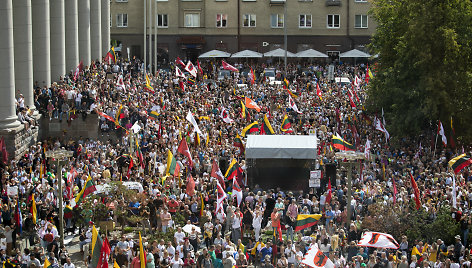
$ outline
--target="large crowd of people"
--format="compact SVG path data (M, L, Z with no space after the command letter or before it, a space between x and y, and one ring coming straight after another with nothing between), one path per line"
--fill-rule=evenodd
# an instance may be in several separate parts
M76 140L56 138L46 139L33 146L19 160L12 160L4 165L2 177L1 224L5 243L0 252L0 258L7 266L40 267L47 259L52 267L75 268L68 251L70 245L60 246L58 207L58 180L64 184L64 206L81 212L64 218L65 234L79 236L83 265L93 267L91 248L94 219L93 210L74 201L90 178L95 186L117 181L133 181L142 185L142 191L129 201L108 199L104 193L85 197L106 204L110 218L116 220L115 209L119 206L128 209L127 216L137 215L143 219L131 233L100 231L103 237L108 236L111 251L109 262L120 267L141 267L138 233L141 229L146 258L145 267L216 267L305 267L301 262L306 251L315 244L337 267L471 267L468 241L470 220L469 207L471 203L470 173L466 170L456 177L453 191L453 179L446 163L456 152L430 143L430 131L421 137L393 137L394 142L386 140L385 133L374 128L374 115L367 115L364 108L369 77L366 65L336 64L334 76L349 78L353 84L328 81L328 64L290 63L284 76L281 66L258 63L234 64L241 72L233 72L227 77L219 77L220 61L206 61L198 65L196 79L189 72L178 78L174 68L186 69L179 63L145 75L140 60L112 63L93 63L76 75L72 74L48 87L35 85L35 108L49 120L86 120L90 114L99 114L102 139L94 140L84 137ZM315 128L319 144L317 160L323 172L326 164L337 164L338 175L317 191L306 190L293 192L288 189L261 189L242 180L242 201L230 194L221 201L221 188L227 193L234 192L233 180L221 181L212 172L220 159L237 160L244 177L246 168L241 146L235 146L235 137L244 139L241 130L258 119L260 127L265 116L277 135L307 135ZM373 216L369 209L374 203L404 211L414 207L415 195L410 183L410 172L415 179L420 191L421 211L425 211L434 220L439 209L448 208L461 226L453 244L447 245L440 236L429 242L420 237L394 237L401 243L398 250L359 247L357 243L365 230L363 220ZM353 175L351 204L347 204L347 182L331 141L334 134L356 146L367 157ZM47 159L44 152L62 147L74 153L63 167L64 178L59 178L56 163ZM294 231L298 214L321 214L318 224L301 231ZM36 126L31 107L25 107L22 96L18 96L18 114L23 123ZM173 176L168 173L168 150L175 157L180 168ZM256 102L261 111L247 107L243 110L244 96ZM183 139L187 142L191 159L177 150ZM263 74L266 67L275 67L275 83ZM186 118L189 111L194 115L199 131ZM286 116L291 125L282 131L281 125ZM173 237L155 238L156 234L173 233ZM457 194L457 208L452 207L453 193ZM295 103L298 111L289 103L289 95ZM33 198L37 212L32 212ZM351 216L347 214L348 205L351 209Z

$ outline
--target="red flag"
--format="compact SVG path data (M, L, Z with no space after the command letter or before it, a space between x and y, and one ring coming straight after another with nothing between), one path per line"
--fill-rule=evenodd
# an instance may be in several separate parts
M418 211L421 206L420 195L418 187L416 182L413 177L411 173L410 174L410 178L413 190L414 190L415 201L416 205L416 208Z
M197 61L197 65L198 71L200 75L203 75L203 71L198 60Z
M316 85L316 92L317 96L321 99L319 100L322 100L322 93L318 83Z
M354 90L354 86L352 83L352 91L354 92L357 102L360 103L360 100L355 89Z
M97 268L108 268L108 259L110 255L111 251L111 250L107 237L104 238L103 244L101 248L100 254L100 258L98 262Z
M193 167L193 162L192 157L190 152L185 138L182 139L177 151L185 156L189 159L189 166L192 167Z
M132 169L134 165L133 159L130 155L130 161L126 177L129 178L131 173L131 169Z
M176 64L179 64L183 66L184 69L186 66L183 62L178 56L176 59Z
M3 136L0 140L0 144L2 157L2 162L5 164L9 163L8 162L8 156L9 158L8 153L6 148L6 144Z
M328 186L328 192L326 198L325 204L330 204L330 202L332 198L332 190L330 178L329 177Z
M193 178L189 172L189 175L187 179L186 194L190 196L196 195L195 194L195 182Z
M76 68L73 79L75 81L77 80L79 75L83 68L83 61L80 61L79 65Z
M348 91L348 95L350 102L350 104L352 108L356 108L356 106L352 99L352 94L350 90Z
M396 202L396 198L397 190L395 180L396 179L392 178L393 184L393 203L395 206Z
M226 63L223 59L222 64L223 69L232 71L236 72L240 71L238 69L231 65L227 63Z
M367 63L367 65L365 77L365 81L367 85L369 82L369 77L370 79L369 74L369 67Z
M224 189L226 189L224 180L224 176L221 171L216 160L213 160L212 166L211 177L216 178L220 184L223 188Z
M279 223L277 227L278 236L279 240L283 242L282 233L280 221L279 222Z
M185 85L182 80L181 82L180 80L179 85L183 92L185 89Z

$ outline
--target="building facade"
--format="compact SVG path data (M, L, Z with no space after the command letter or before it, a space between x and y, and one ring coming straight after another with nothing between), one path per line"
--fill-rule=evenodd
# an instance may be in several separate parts
M233 53L246 49L257 51L263 53L284 46L284 32L287 32L288 51L295 53L311 48L333 56L354 48L364 50L376 26L375 22L369 19L368 11L371 5L367 0L111 0L111 38L121 44L122 55L141 58L144 52L144 24L146 20L147 44L154 54L154 40L157 35L157 50L160 61L168 57L194 58L204 52L215 49Z

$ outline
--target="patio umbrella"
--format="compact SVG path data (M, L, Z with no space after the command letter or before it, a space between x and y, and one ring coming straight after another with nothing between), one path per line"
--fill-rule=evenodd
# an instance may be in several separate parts
M295 57L302 58L327 58L329 57L325 54L316 50L312 49L308 49L297 53L296 55L295 53Z
M285 57L285 50L281 48L277 48L277 49L264 53L264 57ZM295 54L288 51L287 52L287 57L295 57Z
M354 49L340 54L339 58L369 58L372 56L369 54L356 49Z
M206 52L200 55L199 58L225 58L230 57L231 54L227 52L216 50L212 50L207 52Z
M262 58L262 54L254 51L248 50L245 50L238 52L231 55L231 58Z
M181 229L185 232L190 234L191 233L193 228L195 228L195 230L197 233L201 233L201 231L200 227L196 226L192 224L187 224Z

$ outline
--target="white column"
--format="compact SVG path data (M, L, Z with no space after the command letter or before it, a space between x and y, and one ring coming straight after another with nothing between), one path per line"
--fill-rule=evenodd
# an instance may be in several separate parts
M38 81L39 86L50 86L51 82L50 50L50 23L49 4L49 0L34 0L32 3L32 18L33 34L32 32L33 40L33 75L34 81Z
M77 0L65 0L65 18L66 16L65 24L66 30L65 34L66 38L66 72L68 73L74 70L79 63L79 49L78 26L78 5Z
M0 129L4 129L16 127L20 125L15 112L15 87L14 64L14 48L13 25L13 19L12 0L2 0L0 3L0 40L1 38L0 47L0 91L2 95L0 99Z
M65 50L66 46L65 41L65 5L63 0L50 0L50 30L51 62L51 77L52 81L58 81L60 77L66 75L66 54Z
M101 0L90 0L90 5L91 41L91 54L92 60L97 60L101 63L102 57L102 51L101 20Z
M90 31L90 0L80 0L79 5L78 13L79 31L79 60L83 61L83 65L90 65L91 61L91 54Z
M101 32L102 38L102 55L103 55L108 52L111 46L110 41L110 1L108 0L101 0L101 26L102 34Z
M25 105L31 109L35 109L34 103L33 86L33 63L32 40L32 29L31 0L15 0L13 3L13 12L14 42L15 52L14 56L15 76L15 83L16 93L22 93L25 100Z

